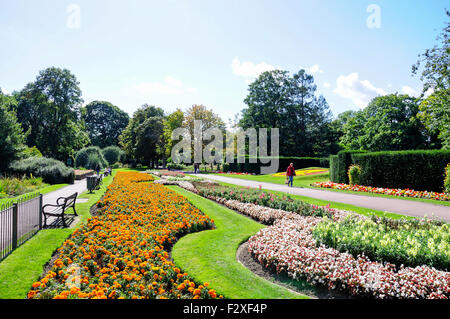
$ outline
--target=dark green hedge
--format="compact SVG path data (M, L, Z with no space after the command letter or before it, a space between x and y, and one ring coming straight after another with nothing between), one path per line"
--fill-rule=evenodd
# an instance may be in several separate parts
M329 168L329 158L303 157L279 157L279 172L285 171L290 164L293 163L296 169L300 169L310 167L322 167ZM236 172L245 172L249 173L260 174L261 170L260 168L270 164L264 164L259 161L259 159L257 163L249 163L249 157L246 157L246 163L237 163L237 159L232 163L228 164L227 171ZM272 159L272 157L262 157L262 159Z
M9 170L12 174L20 176L26 175L30 176L31 173L34 177L42 177L44 182L51 184L55 184L68 183L73 184L75 179L75 174L73 169L69 168L62 162L54 159L42 157L30 157L30 158L19 160L14 162L9 166Z
M339 160L338 155L331 155L330 158L329 163L330 161L330 180L334 182L338 182L339 162Z
M450 161L450 150L434 150L426 151L421 150L417 151L378 152L352 155L352 162L361 166L361 184L379 187L395 188L433 191L442 192L444 186L445 168Z
M413 151L389 151L375 152L345 151L339 152L337 156L331 156L330 161L330 177L331 181L339 183L348 183L348 177L347 172L350 165L357 164L361 166L361 173L360 184L367 186L421 190L435 191L442 192L443 188L445 168L450 161L450 150L415 150Z
M338 183L343 183L348 184L349 183L347 172L350 165L353 164L352 159L352 154L362 153L365 151L353 150L347 151L340 151L333 159L333 167L330 162L330 177L331 181Z

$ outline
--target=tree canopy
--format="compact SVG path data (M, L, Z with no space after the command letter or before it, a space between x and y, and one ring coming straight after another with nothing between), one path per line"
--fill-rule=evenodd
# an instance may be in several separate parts
M24 89L15 94L18 103L16 109L18 119L27 134L27 142L28 146L37 146L44 156L56 158L65 161L68 157L73 156L76 151L89 143L89 138L81 121L81 105L83 101L81 97L81 90L75 76L69 70L52 67L40 72L35 81L26 85Z
M249 85L248 94L244 101L247 106L242 112L242 117L239 124L243 129L254 128L280 128L280 153L286 156L303 156L328 154L337 147L330 126L332 116L327 102L323 96L317 96L313 77L302 70L290 77L288 71L275 70L262 73L254 82Z
M114 145L118 145L118 139L122 132L127 126L129 121L129 117L127 113L123 111L116 106L108 102L102 101L95 101L90 103L84 108L82 110L82 117L85 123L92 144L103 148Z

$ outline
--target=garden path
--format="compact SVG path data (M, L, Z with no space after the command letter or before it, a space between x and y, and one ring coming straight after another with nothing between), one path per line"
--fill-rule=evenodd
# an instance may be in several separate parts
M286 185L240 179L214 175L208 175L207 179L228 183L241 186L259 187L259 184L264 189L283 192L291 194L305 196L330 201L344 203L366 208L417 217L424 217L425 215L429 218L442 219L450 223L450 206L444 206L416 201L399 199L350 194L324 190L305 188L289 187Z

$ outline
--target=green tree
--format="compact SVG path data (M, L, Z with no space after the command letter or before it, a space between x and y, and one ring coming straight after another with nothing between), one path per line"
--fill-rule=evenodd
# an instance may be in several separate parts
M166 157L170 157L171 156L171 152L175 142L172 139L172 133L175 129L183 127L184 118L184 114L182 110L178 109L176 111L167 116L164 120L164 141L166 142L165 147L165 153Z
M69 157L74 155L75 151L81 148L89 143L89 138L82 123L80 110L82 102L80 89L76 78L69 70L52 67L40 72L35 81L26 85L24 89L15 95L18 101L17 108L17 117L24 130L28 132L27 139L28 146L37 146L44 156L57 158L64 161Z
M418 111L418 99L405 95L391 94L374 98L365 109L350 118L344 126L344 135L341 139L342 144L348 149L358 149L371 151L420 149L429 148L429 133L417 117Z
M412 73L416 74L420 73L420 77L424 82L423 92L425 92L429 89L433 89L434 91L441 90L445 90L450 88L450 57L449 59L450 51L450 22L447 22L443 30L437 39L440 43L432 48L426 50L423 54L419 55L419 60L412 68ZM450 11L446 10L447 17L450 18ZM422 73L420 71L422 67Z
M244 102L249 106L242 111L242 117L239 124L243 129L254 128L280 128L280 153L287 156L300 156L329 154L332 148L336 148L337 144L336 140L324 143L325 140L335 138L331 131L331 114L328 104L323 96L317 96L313 77L302 70L290 77L287 71L275 70L262 73L254 82L249 85L249 92Z
M5 171L9 164L20 156L21 153L26 149L25 144L25 137L20 124L17 120L15 112L13 109L17 103L14 97L3 95L0 90L0 171Z
M129 118L128 114L109 102L101 101L95 101L88 104L86 107L82 109L83 119L90 137L91 143L102 148L109 146L118 144L118 138L129 123Z
M450 149L450 89L446 89L435 92L421 102L419 106L419 111L418 118L423 121L427 128L432 134L437 135L445 149Z
M164 157L163 146L162 148L163 138L163 127L164 113L163 109L145 104L134 113L127 126L119 138L119 143L129 159L132 159L142 164L149 164L149 162ZM154 137L159 134L160 138L158 141Z

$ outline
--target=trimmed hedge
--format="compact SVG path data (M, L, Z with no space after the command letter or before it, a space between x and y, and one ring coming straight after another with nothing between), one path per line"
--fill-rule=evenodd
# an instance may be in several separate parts
M330 173L331 181L338 183L348 183L347 171L351 164L358 164L361 168L360 184L367 186L391 188L412 189L420 191L434 191L439 192L443 191L445 169L450 160L450 150L414 150L412 151L388 151L374 152L346 151L338 153L337 157L331 157L332 163Z
M450 150L420 151L377 152L364 154L354 154L352 157L353 163L361 166L361 184L379 187L399 188L404 189L408 188L420 191L430 191L443 192L445 168L450 161Z
M17 175L29 175L31 174L36 177L42 177L45 183L53 184L57 184L68 183L73 184L75 179L75 174L73 169L68 167L62 162L54 159L43 157L32 157L16 161L10 164L9 169L12 174Z
M338 183L349 184L348 175L348 170L350 165L354 164L352 160L352 155L359 153L364 153L364 151L350 150L352 151L340 151L336 156L334 160L333 167L330 171L330 177L332 182ZM336 159L337 156L337 161Z
M300 169L310 167L323 167L328 168L330 163L328 158L304 157L280 157L278 158L279 162L279 167L278 171L281 172L286 170L290 163L293 163L296 169ZM234 163L229 163L226 171L235 172L244 172L249 173L260 174L262 168L260 167L269 166L269 163L264 164L259 161L259 159L275 159L275 157L264 157L258 158L258 163L249 163L250 159L249 157L245 157L246 163L237 163L237 158L235 158Z

